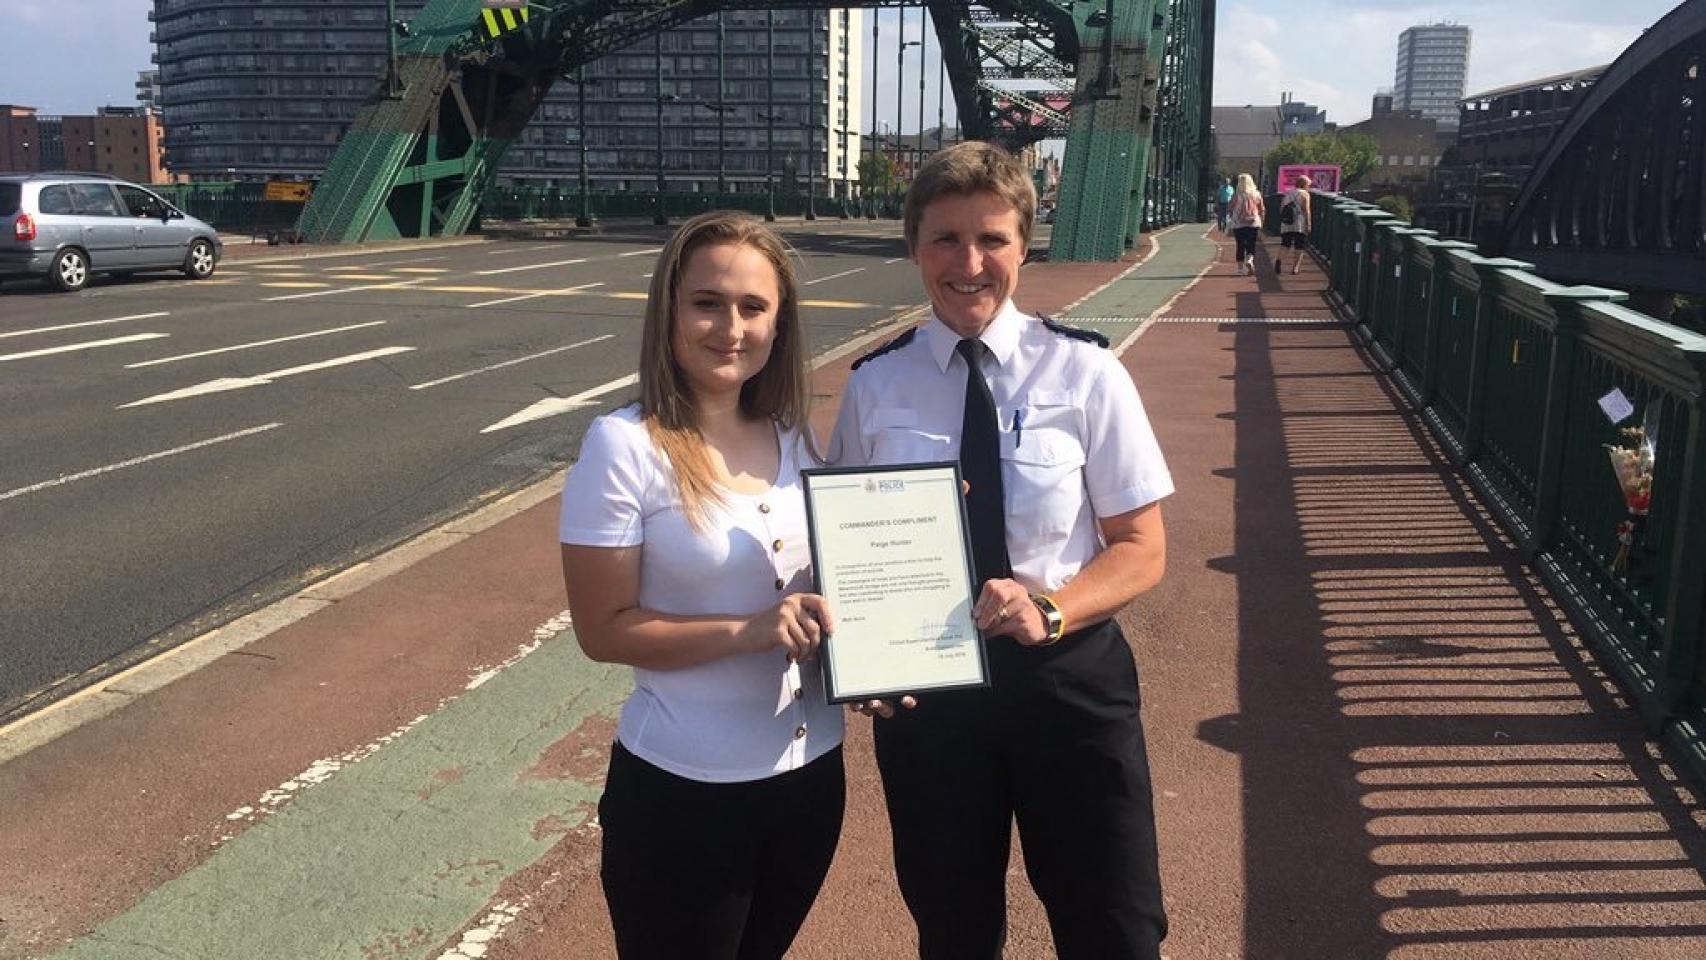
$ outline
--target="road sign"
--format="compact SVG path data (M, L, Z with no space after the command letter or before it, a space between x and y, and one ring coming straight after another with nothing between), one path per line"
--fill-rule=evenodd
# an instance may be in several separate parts
M268 181L265 186L263 200L270 201L300 203L305 203L309 198L312 192L312 185L306 182L288 181Z
M1333 193L1339 192L1341 186L1342 168L1337 165L1315 164L1280 165L1277 176L1279 192L1290 190L1299 176L1309 176L1313 189Z

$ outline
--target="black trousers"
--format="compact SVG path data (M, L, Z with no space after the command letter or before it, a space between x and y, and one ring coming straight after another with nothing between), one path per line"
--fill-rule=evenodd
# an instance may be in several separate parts
M1025 648L1003 637L990 642L991 688L920 697L917 708L875 722L875 746L894 837L896 866L901 891L918 927L923 960L999 960L1006 931L1005 889L1012 824L1016 820L1029 880L1046 908L1059 960L1157 960L1167 926L1161 896L1151 785L1143 734L1135 663L1118 625L1109 621L1069 635L1053 648Z
M1240 262L1248 256L1254 256L1258 246L1260 227L1241 227L1234 229L1236 248L1235 259Z
M606 787L598 807L603 835L601 875L619 956L627 960L781 960L806 917L826 875L838 841L843 814L845 785L842 752L839 747L799 770L748 783L707 783L679 777L641 760L617 743L613 746Z

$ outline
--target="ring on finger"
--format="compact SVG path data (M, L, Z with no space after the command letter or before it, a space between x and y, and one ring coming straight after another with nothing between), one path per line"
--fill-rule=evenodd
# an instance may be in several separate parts
M998 609L997 614L998 618L1002 619L1006 619L1009 613L1008 606L1004 604Z

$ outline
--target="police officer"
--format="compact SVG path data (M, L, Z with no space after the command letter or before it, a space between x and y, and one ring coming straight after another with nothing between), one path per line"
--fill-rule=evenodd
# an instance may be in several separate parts
M1155 960L1165 931L1149 779L1134 658L1113 616L1164 572L1165 538L1159 503L1174 488L1133 382L1100 335L1029 316L1013 304L1036 205L1033 185L1016 159L989 144L968 141L937 153L921 170L905 200L905 234L933 307L929 320L855 363L840 409L830 453L846 466L956 460L961 464L979 590L973 612L987 647L992 685L979 690L938 693L893 704L873 700L854 709L875 715L875 744L892 828L899 886L918 927L922 958L999 958L1006 933L1005 885L1012 823L1016 817L1029 879L1047 910L1058 956L1064 960Z

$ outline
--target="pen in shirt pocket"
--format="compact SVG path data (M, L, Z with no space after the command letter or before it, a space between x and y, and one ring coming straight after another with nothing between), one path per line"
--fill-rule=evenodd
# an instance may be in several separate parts
M1015 450L1022 442L1022 432L1023 408L1015 408L1012 420L1012 429L1015 439Z

